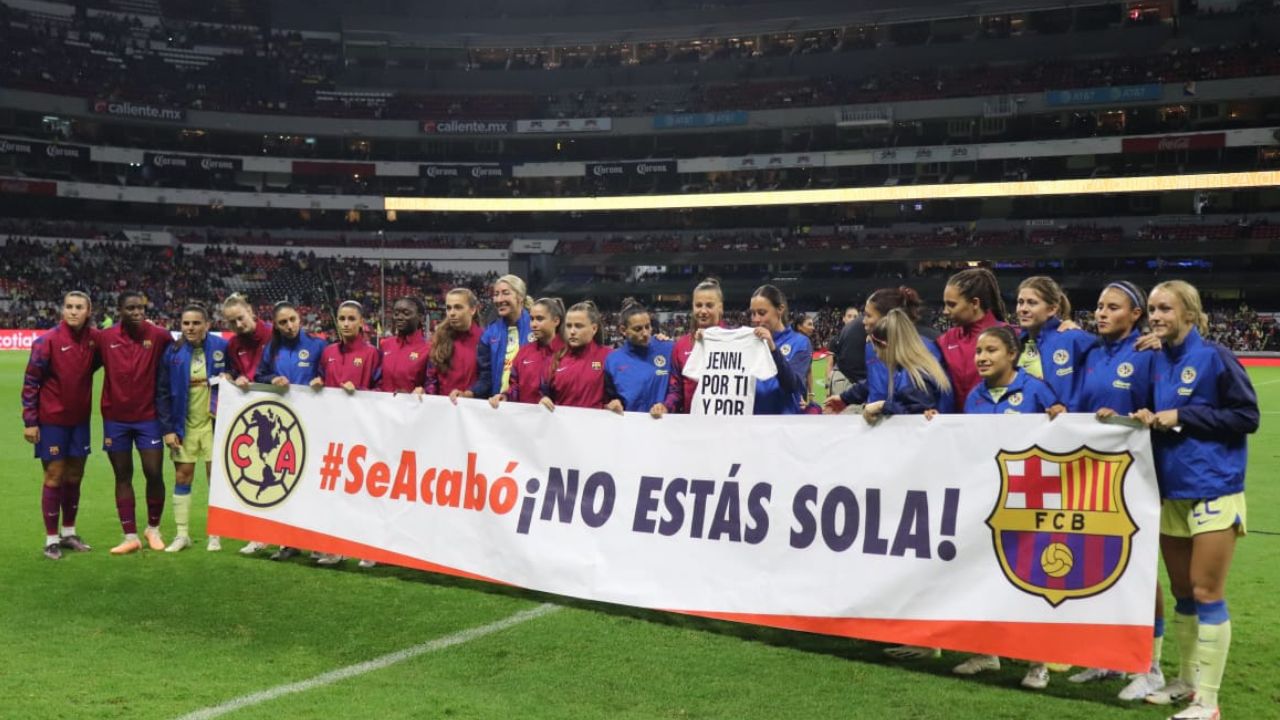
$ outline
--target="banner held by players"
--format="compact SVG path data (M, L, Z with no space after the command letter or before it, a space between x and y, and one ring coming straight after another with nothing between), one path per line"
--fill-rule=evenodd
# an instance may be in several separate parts
M508 404L496 410L477 400L451 404L446 398L293 389L283 394L223 388L218 413L208 532L357 557L581 598L814 632L1139 672L1149 667L1159 504L1148 432L1080 416L902 417L869 426L859 416L706 418L631 414Z

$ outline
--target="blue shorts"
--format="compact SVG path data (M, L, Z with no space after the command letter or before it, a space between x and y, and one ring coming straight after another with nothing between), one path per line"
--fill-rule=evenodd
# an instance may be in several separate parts
M49 462L70 458L80 458L87 457L91 448L90 423L86 422L81 424L71 426L65 425L43 424L39 426L40 439L35 448L35 458Z
M130 452L132 443L140 451L153 450L160 451L164 450L162 429L158 420L149 420L131 423L103 420L104 435L104 450L108 452Z

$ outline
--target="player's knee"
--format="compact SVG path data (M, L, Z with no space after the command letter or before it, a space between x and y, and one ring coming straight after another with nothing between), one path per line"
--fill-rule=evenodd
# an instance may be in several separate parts
M1224 588L1218 585L1196 583L1192 590L1192 596L1197 603L1208 603L1218 601L1224 599Z

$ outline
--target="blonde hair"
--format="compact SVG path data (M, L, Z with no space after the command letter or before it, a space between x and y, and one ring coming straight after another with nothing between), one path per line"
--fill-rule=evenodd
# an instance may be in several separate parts
M494 282L494 286L500 283L506 284L520 297L520 303L525 310L530 309L533 304L533 299L527 296L527 285L523 279L513 274L507 274L500 277Z
M1207 335L1209 329L1207 316L1204 311L1200 295L1196 287L1185 281L1179 280L1172 280L1159 283L1153 287L1149 296L1154 296L1155 292L1165 291L1175 296L1179 301L1187 318L1199 331L1203 335Z
M919 390L928 390L924 376L929 376L942 393L951 393L951 385L940 363L926 347L909 315L900 308L893 308L876 324L871 337L880 347L883 360L889 371L890 378L888 392L892 397L893 387L893 377L898 369L905 370L913 383Z
M253 308L246 296L241 293L237 292L229 295L225 298L222 304L222 308L223 312L233 307L240 306L245 308L253 315Z
M1048 276L1033 276L1022 281L1018 288L1019 293L1025 289L1031 289L1046 303L1057 307L1056 316L1064 320L1071 319L1071 305L1069 299L1058 283Z

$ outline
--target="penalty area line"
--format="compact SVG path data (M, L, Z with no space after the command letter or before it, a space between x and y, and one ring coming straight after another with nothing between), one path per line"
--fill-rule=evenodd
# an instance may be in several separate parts
M544 604L534 608L519 612L500 620L484 625L470 628L366 661L324 673L305 680L281 685L242 696L217 705L208 707L180 716L177 720L208 720L288 695L304 692L329 685L378 670L427 654L463 644L499 632L557 611L559 606Z

